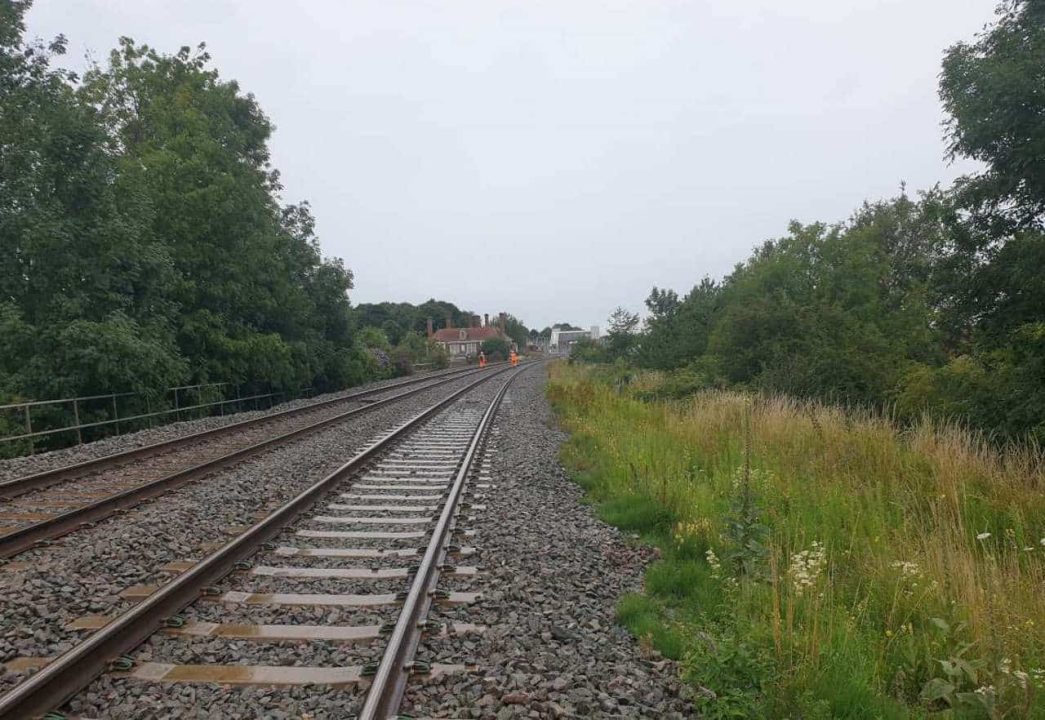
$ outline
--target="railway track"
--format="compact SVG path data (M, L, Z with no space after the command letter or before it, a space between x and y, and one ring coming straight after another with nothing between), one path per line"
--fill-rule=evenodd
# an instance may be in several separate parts
M89 635L62 656L38 662L43 668L0 698L0 720L35 716L56 709L100 675L115 672L128 683L306 687L318 685L357 689L346 702L363 719L394 717L410 675L454 672L465 668L454 666L417 666L411 661L423 633L475 633L483 629L465 624L431 627L424 621L432 603L473 603L476 593L439 593L437 587L441 575L473 577L478 570L465 564L475 550L456 544L462 535L457 525L462 510L481 511L482 506L468 504L488 487L477 475L496 411L508 387L523 368L486 373L420 413L366 447L347 462L198 562L177 563L166 569L177 576L158 587L128 587L123 596L138 603L114 617L83 616L72 624ZM331 664L302 664L303 651L286 662L287 645L322 645ZM245 664L241 655L243 643L276 648L262 653L285 662ZM371 618L358 624L309 622L330 609ZM473 397L482 384L510 372L487 403ZM151 637L146 662L127 655ZM228 646L215 653L215 638ZM193 647L205 639L206 650Z
M353 417L484 371L472 369L447 371L361 391L200 432L0 483L0 559L7 559L36 546L80 529L197 479L288 442ZM394 394L377 400L375 395Z

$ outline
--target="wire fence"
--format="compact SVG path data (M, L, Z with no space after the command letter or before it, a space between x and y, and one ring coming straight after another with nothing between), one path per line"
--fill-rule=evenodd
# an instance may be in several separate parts
M268 409L279 403L313 395L313 388L304 388L297 391L241 394L242 388L224 383L209 383L168 388L163 393L116 393L0 405L0 457L11 457L52 450L172 422L247 411Z

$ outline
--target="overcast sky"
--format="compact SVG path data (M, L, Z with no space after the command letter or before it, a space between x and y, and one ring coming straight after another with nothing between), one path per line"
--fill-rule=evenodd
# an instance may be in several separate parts
M271 146L288 202L306 199L313 204L324 254L343 257L357 278L352 302L448 300L478 312L512 311L533 327L563 321L600 326L616 304L639 310L652 285L687 291L704 275L721 277L763 240L783 234L789 220L844 220L864 200L894 195L903 180L914 190L949 181L968 167L947 165L936 84L943 49L971 36L993 17L994 0L436 0L37 0L28 17L29 36L67 35L71 45L65 65L82 69L85 53L102 60L123 34L170 52L205 40L220 73L254 94L277 127Z

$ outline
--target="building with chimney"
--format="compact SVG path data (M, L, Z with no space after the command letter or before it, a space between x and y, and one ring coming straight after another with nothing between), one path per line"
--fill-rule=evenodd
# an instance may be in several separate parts
M428 335L430 339L446 348L452 360L467 360L478 356L483 342L490 339L501 339L508 343L511 348L515 345L506 332L507 314L499 313L496 324L491 324L489 314L484 315L482 319L477 315L472 316L468 327L455 328L452 324L452 318L447 316L447 328L434 331L432 318L428 319Z

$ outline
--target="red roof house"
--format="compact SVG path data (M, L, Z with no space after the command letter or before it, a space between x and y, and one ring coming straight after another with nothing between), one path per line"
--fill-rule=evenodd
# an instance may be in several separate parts
M496 338L502 339L511 344L511 340L504 331L506 318L505 313L500 313L497 325L491 325L489 321L489 315L485 315L485 326L478 316L473 316L471 326L459 328L449 327L435 331L431 331L431 321L429 321L429 337L437 343L446 347L451 357L457 359L477 356L484 341ZM451 320L447 318L448 326Z

